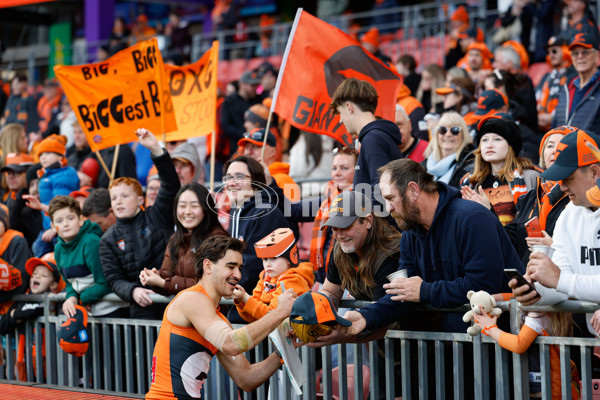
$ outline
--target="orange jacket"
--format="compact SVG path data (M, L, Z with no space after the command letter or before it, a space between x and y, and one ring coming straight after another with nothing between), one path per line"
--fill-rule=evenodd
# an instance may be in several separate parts
M307 262L302 262L296 267L292 267L276 278L266 278L264 269L260 274L259 280L253 292L247 303L239 302L234 303L241 317L246 321L251 322L260 319L271 310L277 307L277 297L282 294L282 282L286 290L292 288L298 296L311 290L314 281L313 268L312 264Z
M290 165L286 163L276 161L269 165L269 170L271 175L276 182L279 187L283 189L285 196L291 201L296 202L300 201L301 197L301 192L299 186L295 182L289 175Z

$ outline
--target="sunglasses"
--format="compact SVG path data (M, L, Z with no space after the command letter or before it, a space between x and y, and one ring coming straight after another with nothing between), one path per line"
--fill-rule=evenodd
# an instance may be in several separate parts
M461 127L454 126L452 127L448 127L442 126L438 128L438 132L440 135L444 135L449 131L455 136L459 134L462 130Z
M343 148L335 148L333 149L333 153L334 155L339 154L352 155L356 156L357 155L357 151L355 149L346 147L341 147Z
M560 49L554 48L552 48L547 50L547 54L557 54L559 50Z
M250 132L246 132L244 135L244 138L251 139L257 141L263 141L264 139L264 131L260 129L256 129Z

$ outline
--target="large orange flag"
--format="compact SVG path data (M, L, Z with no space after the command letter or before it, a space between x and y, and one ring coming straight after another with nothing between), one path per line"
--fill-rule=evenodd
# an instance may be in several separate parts
M352 139L337 116L334 117L328 108L335 90L344 79L352 77L370 82L375 88L379 95L376 115L394 121L396 95L402 83L402 78L365 49L357 42L342 31L299 9L287 45L273 100L272 110L298 128L310 132L328 135L348 146L352 144Z
M160 138L164 132L175 131L177 127L169 92L164 83L164 64L155 38L139 43L119 52L103 62L76 66L55 66L54 71L86 135L91 149L95 151L116 145L137 141L135 130L139 128L147 128Z
M177 130L166 134L166 141L183 140L192 137L207 135L216 129L217 72L218 66L218 41L214 41L212 46L198 61L193 64L181 67L165 64L165 76L170 92L177 121Z

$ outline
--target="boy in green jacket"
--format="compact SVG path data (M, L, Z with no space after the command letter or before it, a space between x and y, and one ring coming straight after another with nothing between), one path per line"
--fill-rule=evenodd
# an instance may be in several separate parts
M89 315L96 317L126 317L126 304L121 302L110 302L101 300L103 296L111 292L110 288L106 282L100 261L99 252L100 237L104 234L98 225L82 218L79 202L70 196L56 196L50 201L48 213L52 223L52 228L56 230L59 238L55 248L55 257L59 271L66 283L66 299L63 305L63 312L69 318L75 315L75 305L80 303L88 308Z

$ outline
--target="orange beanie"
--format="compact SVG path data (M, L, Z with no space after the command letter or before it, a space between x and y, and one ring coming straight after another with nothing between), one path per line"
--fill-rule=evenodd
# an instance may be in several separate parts
M366 32L361 36L361 43L368 43L375 47L379 47L379 31L376 27L372 27Z
M37 146L37 150L40 155L45 152L51 152L59 154L64 157L66 153L66 146L67 138L62 135L53 134L41 141L39 145Z

